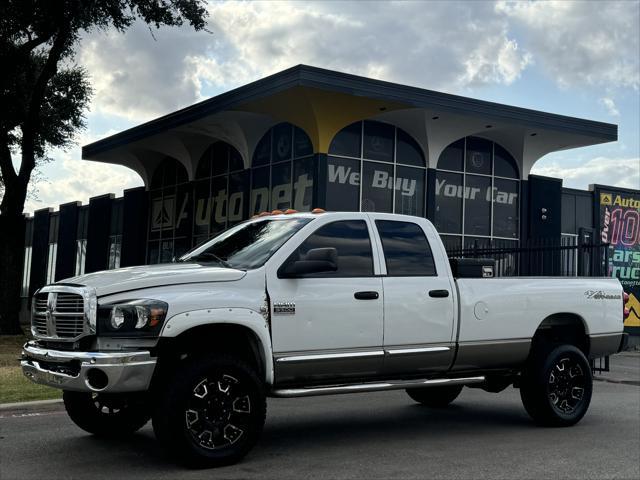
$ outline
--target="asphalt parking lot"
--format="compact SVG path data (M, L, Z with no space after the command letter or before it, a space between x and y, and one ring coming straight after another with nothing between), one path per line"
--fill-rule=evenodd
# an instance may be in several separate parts
M596 381L590 412L576 427L561 429L538 428L530 422L521 404L517 390L510 388L498 395L467 388L449 409L436 411L414 404L403 391L270 401L267 424L261 442L240 464L215 470L187 470L173 463L158 448L149 425L128 440L117 442L96 439L75 427L57 404L48 411L23 413L8 411L0 412L0 475L1 479L110 478L209 478L527 478L640 478L640 386Z

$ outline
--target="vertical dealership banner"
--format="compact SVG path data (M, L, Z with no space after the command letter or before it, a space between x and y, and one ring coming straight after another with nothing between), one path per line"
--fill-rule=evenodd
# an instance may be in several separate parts
M610 190L599 190L599 226L602 243L609 243L613 250L610 259L610 274L620 280L624 290L630 296L626 306L631 312L625 323L625 330L634 335L640 335L640 194Z

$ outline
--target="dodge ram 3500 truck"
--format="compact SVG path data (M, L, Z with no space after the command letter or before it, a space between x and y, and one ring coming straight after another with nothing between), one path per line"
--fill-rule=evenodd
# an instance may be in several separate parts
M623 291L618 280L610 278L481 278L491 275L491 267L480 272L477 278L454 277L445 249L433 225L426 218L374 213L271 213L242 223L200 245L171 264L133 267L87 274L48 285L35 292L32 307L32 332L34 339L23 346L23 373L34 382L62 389L67 413L80 428L100 436L130 435L152 418L154 433L167 450L192 466L219 466L240 460L258 440L266 417L266 397L294 397L402 389L414 400L429 407L446 407L467 386L498 392L511 385L519 388L525 409L537 424L566 427L579 421L586 413L592 394L592 374L588 359L611 354L623 348Z

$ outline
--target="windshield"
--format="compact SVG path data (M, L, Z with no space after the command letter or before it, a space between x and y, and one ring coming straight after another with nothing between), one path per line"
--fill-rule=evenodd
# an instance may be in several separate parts
M301 228L312 220L308 218L281 218L275 219L271 218L238 225L217 236L180 257L179 262L214 262L226 267L245 270L259 268L292 236Z

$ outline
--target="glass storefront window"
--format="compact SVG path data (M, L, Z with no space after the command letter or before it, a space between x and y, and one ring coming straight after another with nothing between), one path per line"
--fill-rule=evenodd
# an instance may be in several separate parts
M494 144L494 175L497 177L503 177L515 179L518 179L518 173L515 161L511 155L502 147L498 144Z
M363 164L363 178L362 193L361 210L369 212L384 212L389 213L393 212L393 190L394 180L393 165L366 161Z
M511 241L519 239L519 194L520 188L518 168L514 158L501 146L489 140L475 137L467 137L452 143L441 154L438 162L436 176L436 199L434 224L452 249L457 245L472 246L481 243L486 246L488 242L495 245L501 241ZM453 236L448 234L460 235L455 244Z
M469 137L466 142L465 163L466 172L487 175L492 175L492 142L484 139L473 137Z
M440 155L437 166L439 170L459 171L463 171L464 157L465 139L461 139L448 146Z
M425 168L425 159L418 143L408 134L401 129L397 129L397 144L396 148L397 162L399 164L410 165Z
M29 295L30 278L31 270L32 248L31 246L26 246L25 249L23 265L23 275L21 289L21 297L28 297Z
M327 210L348 211L356 211L395 212L409 215L424 216L425 210L426 176L426 162L419 144L407 133L390 124L367 120L350 125L337 133L331 144L327 161L326 205ZM362 157L360 146L362 140Z
M365 121L364 125L363 158L393 163L394 159L394 134L395 128L391 125L379 122Z
M151 183L149 217L148 244L147 258L149 263L168 262L174 257L173 245L176 238L185 238L190 240L194 230L192 197L194 193L192 185L188 183L188 176L185 168L181 163L170 157L166 157L158 166L152 177ZM212 171L215 159L213 149L209 148L203 155L206 165L197 167L197 175L206 175ZM119 265L119 254L114 250L114 255L110 257L110 265ZM200 215L204 215L203 211L207 212L208 205L200 204ZM159 253L159 245L162 245L162 254ZM206 187L199 185L199 190ZM228 156L224 161L228 163ZM199 206L197 201L195 209Z
M464 186L462 174L438 171L436 174L436 202L435 209L434 224L439 233L462 234L462 219L463 197Z
M426 169L421 168L416 168L401 166L396 166L395 211L397 213L422 217L424 216L425 180Z
M333 137L329 150L329 154L333 155L358 158L361 158L361 144L362 122L358 122L344 128Z
M57 243L49 243L48 247L47 266L46 280L46 284L49 284L55 282L55 276L57 256Z
M122 235L111 235L109 243L109 252L108 269L115 269L120 268L121 253L122 247Z
M518 194L519 186L517 181L495 178L493 190L493 235L497 237L513 238L517 238L519 204L518 199Z
M360 160L335 157L330 156L327 160L327 166L328 170L327 175L326 208L330 211L358 211L360 200Z
M85 274L86 253L87 240L85 239L77 239L76 244L75 273L76 276Z
M474 175L466 175L464 217L464 231L465 235L474 235L491 236L491 203L490 199L491 185L491 178Z
M289 123L281 123L268 130L259 143L253 158L251 178L251 201L249 209L251 215L265 211L284 210L291 208L301 211L307 211L313 208L312 203L314 171L313 146L309 137L302 129ZM266 149L264 145L272 145L271 149Z

